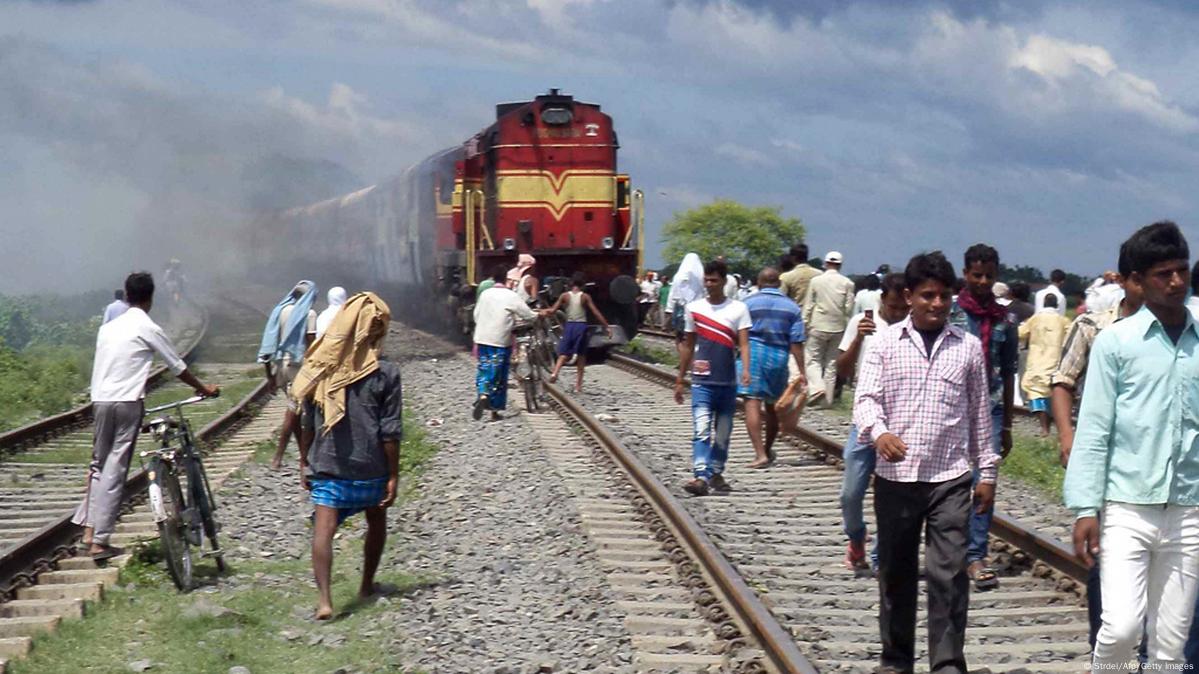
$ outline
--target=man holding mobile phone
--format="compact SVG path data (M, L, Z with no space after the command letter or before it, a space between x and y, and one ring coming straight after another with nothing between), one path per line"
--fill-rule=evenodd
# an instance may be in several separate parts
M872 550L870 563L866 562L865 543L867 532L863 511L864 497L876 465L876 449L868 437L861 437L855 424L851 426L843 452L845 468L840 499L845 534L850 539L844 563L847 568L856 572L866 572L872 567L877 568L877 546ZM851 318L841 342L835 364L838 377L848 381L852 378L864 354L877 333L905 319L909 311L904 291L904 274L894 273L884 277L881 284L881 300L878 312L869 309Z

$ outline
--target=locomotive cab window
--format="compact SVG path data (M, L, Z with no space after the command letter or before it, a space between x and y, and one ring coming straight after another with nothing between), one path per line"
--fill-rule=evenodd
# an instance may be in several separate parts
M547 107L542 110L541 115L542 122L547 125L560 126L570 124L573 118L571 110L565 108L551 107Z
M616 204L617 208L627 208L629 205L629 183L625 180L618 180L616 186Z

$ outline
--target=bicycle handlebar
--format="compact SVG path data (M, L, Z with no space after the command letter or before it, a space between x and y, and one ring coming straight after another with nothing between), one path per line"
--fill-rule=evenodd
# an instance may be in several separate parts
M215 396L209 396L197 395L181 400L144 410L144 415L176 408L197 403L207 399L219 397L219 391Z

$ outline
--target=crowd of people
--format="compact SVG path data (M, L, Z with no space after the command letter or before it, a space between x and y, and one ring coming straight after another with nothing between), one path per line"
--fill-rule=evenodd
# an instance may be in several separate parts
M840 497L848 569L878 579L881 671L910 672L914 666L918 578L926 580L930 668L938 672L966 672L964 649L969 593L995 588L1001 579L988 564L988 541L1000 465L1012 450L1013 411L1020 396L1045 432L1055 427L1065 473L1064 503L1075 512L1075 553L1092 569L1088 592L1094 667L1119 671L1135 670L1138 656L1154 668L1180 668L1199 662L1199 625L1194 620L1199 578L1199 264L1189 268L1189 245L1176 225L1163 221L1136 231L1119 249L1116 269L1095 282L1071 322L1059 269L1034 297L1027 286L999 282L999 251L981 242L965 250L958 269L940 251L914 255L899 274L883 266L857 283L843 274L844 255L830 250L817 270L800 242L744 285L731 276L727 261L687 254L669 282L650 272L640 282L639 310L645 321L675 328L680 359L673 396L682 405L689 385L693 433L690 477L681 488L697 498L734 489L727 474L736 401L742 399L754 470L771 469L778 437L793 428L800 405L828 406L852 389L852 423L843 451L845 470ZM314 503L313 562L320 620L333 616L330 592L333 535L345 518L364 511L367 525L361 594L370 595L386 536L386 510L395 499L402 425L402 389L399 368L380 356L391 312L378 295L333 287L318 315L316 283L304 279L293 286L269 314L258 353L269 387L286 391L288 403L274 460L278 468L291 438L297 439L303 483ZM154 279L141 271L130 275L105 312L97 343L91 393L95 408L95 440L86 496L74 515L89 553L99 562L124 552L110 543L141 421L146 376L155 353L201 396L220 392L194 377L150 314ZM561 312L566 316L551 377L576 358L576 392L583 388L590 319L611 330L579 274L551 306L535 309L540 290L533 256L522 254L513 268L497 267L477 290L473 335L478 365L472 415L497 419L505 408L514 332L521 323ZM863 500L873 482L876 527L870 552ZM924 532L924 570L918 566Z
M969 592L996 588L1001 578L988 564L988 541L1000 465L1012 450L1013 411L1020 397L1047 435L1055 425L1065 471L1065 503L1076 513L1075 552L1091 569L1088 597L1094 670L1183 669L1199 664L1199 625L1194 620L1199 590L1199 263L1189 269L1189 248L1177 225L1164 221L1138 230L1120 248L1117 267L1090 286L1072 321L1066 317L1065 273L1054 269L1048 285L1032 295L1028 285L999 282L1000 258L995 247L979 243L965 250L958 271L940 251L916 255L900 274L883 267L857 285L841 273L843 254L831 250L816 270L803 243L795 246L774 266L762 269L753 288L734 299L725 262L686 255L664 296L664 317L678 333L680 359L674 396L682 404L689 378L693 426L691 476L682 489L698 497L734 489L726 475L736 400L742 397L755 470L771 467L780 426L777 406L796 388L806 388L807 403L826 406L835 402L844 384L853 382L853 421L845 446L841 506L847 545L844 564L858 574L878 576L881 672L911 672L914 666L918 577L926 582L931 671L966 672L964 648ZM872 481L877 530L870 553L862 502ZM922 531L925 557L923 573L918 565ZM1081 396L1076 428L1073 411Z

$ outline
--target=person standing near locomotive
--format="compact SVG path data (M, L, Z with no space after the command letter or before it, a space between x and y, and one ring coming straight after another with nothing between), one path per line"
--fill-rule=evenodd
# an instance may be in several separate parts
M665 309L671 328L676 334L680 357L682 357L683 343L685 336L685 310L687 305L705 297L704 278L704 266L697 253L686 253L673 278Z
M317 313L311 308L318 290L313 282L304 280L297 283L272 311L265 326L258 354L258 362L263 363L265 376L272 394L281 389L284 393L287 403L276 451L271 463L273 470L280 467L290 438L294 435L299 443L299 406L289 393L290 386L302 365L305 351L316 339Z
M480 420L484 410L490 410L493 422L500 419L499 411L506 408L507 390L512 349L513 331L517 319L531 320L538 316L518 293L504 284L505 278L511 278L511 271L506 274L502 266L497 266L492 275L495 284L479 295L473 314L475 324L473 338L477 351L478 362L476 378L477 397L473 405L472 418Z
M124 313L101 326L97 338L90 389L93 406L94 435L93 453L88 472L86 494L72 517L72 522L84 527L83 544L94 560L101 561L122 554L123 550L109 544L120 511L129 464L134 451L142 420L146 382L156 352L179 379L193 388L198 395L213 396L219 394L219 387L204 384L190 372L185 362L179 357L166 334L148 315L153 303L154 283L150 273L136 272L126 278L124 295L129 306Z
M550 383L556 382L561 369L572 355L576 357L577 378L574 392L581 393L583 385L589 330L587 315L588 310L595 316L611 338L613 333L612 329L588 293L584 292L585 280L581 272L573 276L571 289L559 296L558 301L546 312L552 314L561 309L565 311L566 317L562 335L557 347L558 357L549 378Z
M725 493L731 489L723 474L727 458L735 408L738 379L735 365L738 352L744 365L739 381L744 387L749 385L752 365L749 341L752 318L744 303L725 296L724 291L728 276L727 266L718 259L704 265L704 286L708 297L687 304L685 312L685 339L682 346L679 368L674 387L674 397L677 404L682 404L684 398L685 376L690 370L693 424L692 458L694 478L683 486L685 490L696 496L705 496L710 489Z
M350 297L305 361L293 384L293 396L302 402L304 412L299 445L301 474L304 488L309 490L314 507L312 562L318 593L317 621L332 619L331 580L334 535L341 522L359 512L365 512L366 528L359 599L368 599L378 591L374 579L386 540L386 511L395 501L398 486L400 442L402 438L402 390L400 366L380 358L390 319L389 306L374 294L367 292Z
M531 254L523 253L518 256L518 264L507 272L505 279L497 280L497 283L506 282L507 286L515 292L524 302L529 303L535 302L538 296L539 288L539 281L531 272L536 263L536 259Z

